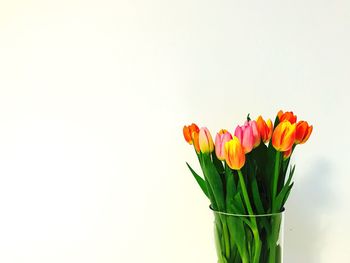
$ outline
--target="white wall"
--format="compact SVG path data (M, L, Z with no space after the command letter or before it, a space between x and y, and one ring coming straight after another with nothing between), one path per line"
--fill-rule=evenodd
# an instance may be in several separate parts
M297 151L295 161L297 165L296 184L287 206L285 233L285 263L350 262L349 241L350 231L349 222L349 123L350 3L344 0L322 1L181 1L92 1L80 0L48 1L1 1L0 5L0 262L51 262L105 262L215 262L212 219L205 199L185 166L186 160L198 168L194 154L182 139L182 126L193 121L209 127L213 133L222 128L233 129L248 113L273 117L279 109L294 110L300 118L310 121L315 127L309 142Z

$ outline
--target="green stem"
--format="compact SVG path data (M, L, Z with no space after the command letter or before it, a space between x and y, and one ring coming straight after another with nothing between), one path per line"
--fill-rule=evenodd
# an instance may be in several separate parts
M254 215L249 198L247 191L247 190L241 170L238 170L239 179L241 186L244 200L246 204L249 216L250 215Z
M252 230L255 244L254 255L253 263L258 263L260 258L261 247L261 243L260 239L257 225L249 198L247 190L241 170L238 170L239 179L243 195L243 196L249 215L252 215L251 219L252 223Z
M256 228L253 232L253 234L255 242L255 249L254 262L258 262L257 263L260 261L260 257L261 251L262 243L260 239L258 229Z
M271 233L270 233L268 242L269 246L269 263L273 263L280 262L281 259L281 255L277 253L276 249L278 248L277 241L278 241L281 225L281 223L282 217L276 215L271 218Z
M269 246L269 255L268 262L271 263L275 263L276 259L275 260L276 252L275 235L275 229L274 231L275 226L273 225L276 223L272 222L272 227L271 236L270 234L268 242Z
M245 252L243 256L242 254L242 259L241 257L242 263L249 263L249 258L248 260L247 252Z
M277 212L276 209L275 204L276 206L275 201L277 193L277 188L279 175L280 161L280 156L281 156L280 152L277 151L276 154L275 162L274 173L273 182L272 195L271 200L272 198L272 213Z
M269 258L269 263L275 263L275 253L276 255L275 251L275 247L273 246L272 248L270 245Z
M272 194L271 198L272 200L272 211L270 212L274 213L277 212L276 201L275 201L277 194L277 190L279 175L280 161L281 153L277 151L276 154L275 162L273 179ZM273 218L272 221L272 229L270 238L269 243L269 263L275 263L276 249L275 238L276 237L275 230L275 218Z
M224 217L223 215L222 217L223 233L224 240L225 246L225 255L227 260L231 259L230 258L230 246L228 230L225 218Z

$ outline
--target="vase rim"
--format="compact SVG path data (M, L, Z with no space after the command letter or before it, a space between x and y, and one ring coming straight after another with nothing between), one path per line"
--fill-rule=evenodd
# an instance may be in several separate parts
M274 213L260 214L248 215L250 214L236 214L224 212L218 211L213 209L211 205L209 205L210 211L211 209L214 213L228 216L241 217L269 217L274 216L281 215L285 213L285 209L283 206L282 211Z

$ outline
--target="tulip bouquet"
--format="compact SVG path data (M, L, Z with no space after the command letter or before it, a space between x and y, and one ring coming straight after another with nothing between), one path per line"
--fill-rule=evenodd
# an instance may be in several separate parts
M313 128L305 121L297 121L297 117L291 112L279 111L273 124L270 119L265 121L260 115L256 120L251 120L248 114L246 123L241 126L237 126L233 135L225 129L220 130L216 135L214 144L211 134L207 128L200 128L195 124L183 127L183 134L186 141L193 146L199 161L204 176L201 176L187 163L189 169L203 192L210 201L210 208L214 211L215 219L215 239L219 263L282 263L282 255L280 241L280 236L282 220L282 214L287 199L293 186L292 179L296 165L290 165L290 159L297 145L303 144L308 140Z

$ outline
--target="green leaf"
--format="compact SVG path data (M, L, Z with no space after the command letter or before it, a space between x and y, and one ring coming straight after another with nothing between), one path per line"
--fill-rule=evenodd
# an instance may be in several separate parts
M289 185L291 181L295 171L295 167L297 166L293 165L290 170L289 177L286 183L288 185Z
M187 165L192 174L200 187L205 195L209 198L207 186L205 180L197 174L187 162L186 163Z
M281 246L279 245L277 245L276 250L276 263L281 263L282 261L282 257Z
M252 178L252 183L251 183L253 198L254 204L256 208L258 213L260 214L264 214L264 208L261 199L257 182L255 175L253 175Z
M281 208L285 206L284 205L286 202L288 198L292 188L294 184L295 183L292 183L289 188L286 194L285 195L281 205Z
M230 255L231 254L229 262L232 263L230 262L234 263L238 262L239 253L238 252L237 246L235 244L231 242L231 251Z
M278 195L277 194L276 203L281 210L287 200L294 183L291 183L295 170L295 165L293 165L290 169L290 170L287 182L285 184Z
M205 178L208 182L210 186L216 202L219 211L224 212L225 210L225 201L223 189L223 184L221 180L221 176L220 175L216 169L215 165L213 164L211 160L210 155L206 154L202 154L202 168Z
M233 200L234 207L235 207L237 211L236 213L241 214L247 214L247 213L243 204L244 204L240 193L239 191L234 197Z
M214 165L217 171L220 175L223 186L224 194L225 197L226 184L225 171L225 169L222 161L217 158L215 151L211 153L212 162Z
M264 174L264 180L266 188L268 194L267 197L269 197L268 203L271 203L273 197L271 196L272 192L272 187L274 175L275 160L276 156L276 151L271 142L270 141L267 151L267 157Z
M247 256L246 237L245 230L243 221L239 217L229 216L231 217L227 217L227 224L229 229L231 241L231 244L236 244L237 247L240 254L242 258Z
M217 254L219 258L219 262L222 262L223 254L223 250L221 242L221 238L220 238L222 235L221 231L217 222L219 221L216 218L216 226L214 230L215 236L215 242L216 246ZM219 224L221 224L220 222Z
M235 180L235 172L232 170L231 169L228 165L225 165L225 176L226 178L230 178L230 176L233 180L233 182L231 184L232 189L230 189L230 192L236 193L237 192L237 188ZM231 198L233 195L232 193ZM228 190L227 192L229 192Z
M287 159L282 161L282 164L280 168L280 175L278 185L278 191L281 191L282 188L285 184L285 180L288 169L290 162L290 157ZM294 151L295 145L294 145L292 149L292 151ZM295 168L294 166L293 169Z
M268 208L271 202L269 202L269 196L271 191L270 188L270 180L271 176L267 171L266 167L268 163L268 152L269 152L268 148L264 143L260 143L260 145L252 151L250 157L252 165L253 164L252 168L255 173L257 187L259 191L258 191L262 205L264 208ZM248 157L249 159L249 155L248 153ZM257 205L256 203L255 206Z
M219 173L219 174L223 174L225 171L222 161L220 161L217 157L215 153L215 151L211 154L213 162L216 168Z
M203 154L199 154L198 156L202 170L202 171L204 175L206 186L208 191L208 195L211 203L211 207L216 211L218 211L218 207L216 199L215 199L213 191L211 187L207 178L206 178L203 159Z
M287 199L292 188L294 183L290 184L292 185L287 185L287 184L283 187L281 192L277 195L276 202L276 207L280 208L278 209L281 210L286 200L286 197Z
M260 143L258 147L256 148L250 153L252 157L256 162L259 168L264 167L266 164L267 158L267 154L268 148L264 143Z
M230 169L226 166L225 168L226 172L226 211L229 213L234 213L236 212L234 207L233 204L233 198L236 191L236 188L233 175L234 176L232 172L227 169Z
M248 113L247 117L247 121L250 121L251 120L250 115L250 113Z

